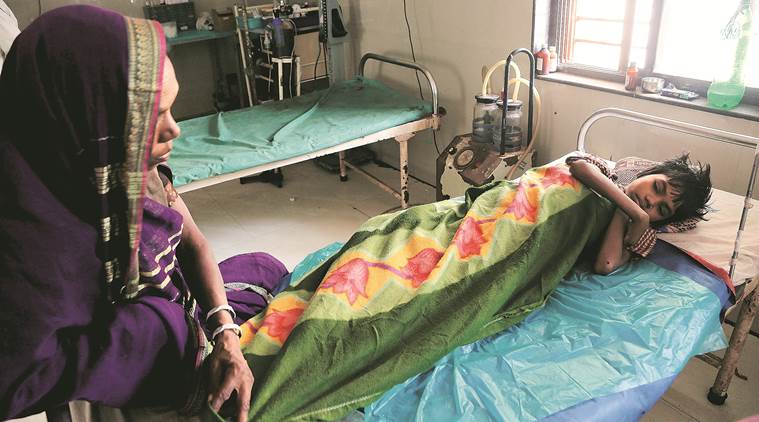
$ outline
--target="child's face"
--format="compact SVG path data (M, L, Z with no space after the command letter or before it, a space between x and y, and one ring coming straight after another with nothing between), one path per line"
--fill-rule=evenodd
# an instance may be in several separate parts
M650 222L657 222L671 217L678 208L680 204L674 201L675 196L679 194L678 190L669 183L668 177L662 174L653 174L637 178L625 188L625 193L643 209L648 214Z
M171 113L171 108L176 98L179 88L172 64L167 57L165 61L163 78L157 122L152 146L149 166L152 168L168 160L172 147L172 141L180 135L180 130Z

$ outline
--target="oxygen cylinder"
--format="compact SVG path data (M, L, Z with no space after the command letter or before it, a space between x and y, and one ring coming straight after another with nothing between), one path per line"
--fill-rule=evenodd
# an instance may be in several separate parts
M266 27L272 41L271 50L274 57L289 57L293 54L295 31L293 23L288 20L283 20L276 16Z

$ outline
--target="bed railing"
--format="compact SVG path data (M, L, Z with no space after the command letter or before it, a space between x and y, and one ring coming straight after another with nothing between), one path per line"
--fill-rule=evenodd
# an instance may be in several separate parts
M754 159L749 178L740 221L734 244L734 249L730 260L729 275L733 277L740 250L741 238L745 228L748 212L752 206L752 197L759 165L759 138L659 117L617 108L605 108L595 112L583 123L578 134L577 145L577 151L585 152L585 139L590 128L594 123L604 118L613 117L686 134L698 136L754 150ZM723 404L727 397L727 390L738 363L747 336L750 330L759 305L759 293L756 289L745 299L741 309L727 349L723 358L716 378L708 394L709 401L719 405Z
M422 73L426 78L429 84L432 94L432 110L435 115L439 114L438 99L438 92L437 85L430 71L423 66L416 63L407 61L400 59L385 56L374 53L366 53L361 59L359 65L358 75L363 77L366 62L371 59L413 69Z

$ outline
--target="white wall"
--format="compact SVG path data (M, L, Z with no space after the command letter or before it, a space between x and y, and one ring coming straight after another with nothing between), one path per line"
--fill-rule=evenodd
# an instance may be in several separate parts
M473 97L480 90L482 68L504 58L507 53L516 48L528 46L530 42L532 5L532 0L479 0L471 1L407 0L408 13L417 61L427 67L435 77L440 93L440 104L447 109L448 115L442 119L442 128L437 135L438 145L443 149L455 135L470 132ZM372 52L409 59L411 55L404 17L402 0L350 0L348 29L351 33L353 62L357 63L363 53ZM429 130L410 140L410 171L416 176L428 181L434 181L436 153ZM368 64L367 76L376 77L379 69L379 78L418 96L417 82L412 71L392 69L388 66ZM397 163L397 147L394 141L386 141L379 147L380 155L390 163ZM425 97L430 98L426 82L422 79Z
M407 0L410 24L418 61L429 68L437 80L441 95L440 103L447 108L448 114L443 120L443 128L438 134L438 143L442 149L456 135L470 131L473 97L480 89L482 66L494 63L515 48L529 46L532 28L532 0L477 0L472 2L423 0ZM543 110L538 141L538 162L546 162L574 149L578 130L583 121L595 110L605 107L621 107L661 116L748 134L759 135L759 123L610 93L541 80L537 85L543 100ZM661 131L635 129L632 125L615 122L599 122L591 132L590 150L608 156L641 155L656 159L668 158L688 149L694 158L712 163L715 185L736 192L745 191L745 183L751 158L747 153L714 142L694 140ZM349 26L353 37L352 54L356 63L364 52L370 51L407 58L411 56L403 14L403 0L353 0L350 5ZM428 181L433 181L436 153L428 133L417 135L411 143L410 164L412 173ZM395 86L417 95L418 91L413 73L391 70L384 65L379 73L381 79L389 78ZM397 149L393 141L386 141L379 149L381 157L393 163L397 156ZM599 149L601 138L612 139L615 149ZM369 76L377 75L376 67L370 67ZM525 69L526 63L520 61L520 66Z
M595 110L606 107L618 107L663 117L759 137L759 123L712 113L664 104L596 90L576 87L554 82L540 81L538 87L543 99L542 126L539 138L539 161L543 162L561 156L575 147L577 134L583 121ZM744 149L709 140L652 128L644 128L634 123L608 119L598 122L589 132L587 149L608 158L635 155L655 159L666 159L683 152L691 152L691 158L712 164L712 177L715 187L745 195L746 181L754 157Z
M473 0L469 2L446 0L407 0L410 27L418 62L429 68L436 79L440 93L440 104L449 110L436 137L442 150L455 135L470 131L473 96L480 90L482 67L498 61L514 48L530 46L533 0ZM539 136L538 162L546 162L573 149L577 132L583 120L595 110L604 107L620 107L754 135L759 134L759 123L637 99L625 96L540 80L538 84L544 105ZM715 186L738 192L743 191L750 160L747 154L728 149L714 142L692 141L665 132L635 129L628 124L606 123L598 124L591 134L591 139L613 139L616 150L598 149L598 143L590 143L591 150L610 156L635 154L658 158L668 157L684 150L692 150L694 158L710 162L714 166ZM349 75L355 72L355 66L363 53L374 52L409 59L411 55L403 12L403 0L342 0L343 12L352 41L347 50ZM172 54L182 87L175 114L191 114L209 105L212 85L208 44L178 47ZM414 137L410 144L411 173L425 180L434 181L436 153L429 130ZM412 71L369 63L366 74L376 77L413 95L418 95L416 80ZM111 8L132 16L141 16L142 1L116 0L43 0L44 10L74 3L89 3ZM22 29L37 15L37 2L28 0L5 0L17 16ZM394 141L386 141L377 148L381 157L391 163L397 162L397 148ZM195 0L197 11L229 6L235 0ZM495 89L500 89L502 74L493 78ZM422 78L424 94L429 99L429 89ZM524 70L527 63L521 59L517 61Z

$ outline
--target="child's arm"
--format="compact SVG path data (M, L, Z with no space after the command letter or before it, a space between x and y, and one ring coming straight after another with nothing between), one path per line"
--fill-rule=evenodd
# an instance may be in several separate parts
M638 241L649 226L649 218L647 213L643 210L608 178L594 165L583 160L576 160L569 164L571 174L588 187L617 205L617 210L608 227L600 250L594 266L595 271L603 274L607 274L627 262L631 256L625 247Z
M615 212L613 217L606 230L601 247L594 263L594 272L601 274L608 274L614 271L615 269L629 261L631 254L625 247L623 239L629 220L628 216L618 208Z
M253 383L253 375L242 354L238 336L229 330L221 332L216 338L215 346L209 362L209 401L212 408L216 411L229 399L233 391L237 391L237 413L234 420L247 421L247 411L250 402ZM220 305L226 305L227 301L222 276L209 244L195 223L187 207L179 195L171 207L183 215L182 246L184 254L182 264L189 274L188 283L191 290L203 309L208 310ZM210 327L217 327L234 321L228 312L217 312L211 318Z

